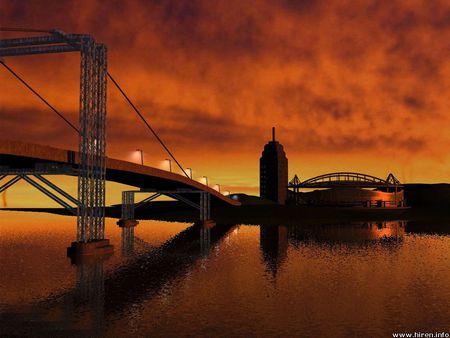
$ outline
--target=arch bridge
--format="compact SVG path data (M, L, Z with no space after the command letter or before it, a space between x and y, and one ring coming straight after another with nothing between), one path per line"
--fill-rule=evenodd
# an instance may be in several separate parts
M335 172L317 176L301 182L297 175L290 181L288 187L296 191L300 189L323 188L337 188L341 187L362 188L391 188L396 189L404 187L395 176L391 172L386 179L379 178L371 175L353 172Z

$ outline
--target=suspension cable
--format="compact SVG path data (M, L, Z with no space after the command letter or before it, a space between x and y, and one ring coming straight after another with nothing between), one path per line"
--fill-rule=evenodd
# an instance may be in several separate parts
M148 128L162 146L167 152L170 156L175 162L188 179L190 177L183 168L165 144L155 131L146 120L139 110L136 107L125 93L119 85L114 79L109 72L107 74L110 79L131 106Z
M78 133L79 133L79 129L74 126L69 120L58 111L47 101L38 93L16 73L7 65L6 65L4 61L0 58L0 64L2 65L15 77L23 84L33 93L62 119L73 129Z
M145 118L137 108L132 102L119 85L114 79L109 72L107 74L110 79L134 110L150 131L165 150L178 166L187 178L191 178L189 176L175 157L156 132L150 125ZM79 129L75 127L72 123L59 112L16 73L8 66L4 62L0 57L0 63L15 77L21 82L33 93L52 110L61 118L73 129L79 134ZM31 32L52 33L52 31L39 29L17 28L4 27L0 27L0 31L21 32Z

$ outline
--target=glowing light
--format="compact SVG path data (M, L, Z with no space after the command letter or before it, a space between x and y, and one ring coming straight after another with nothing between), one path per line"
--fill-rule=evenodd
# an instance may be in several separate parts
M173 162L169 159L166 159L163 161L164 165L164 170L166 170L170 172L172 172L172 166L171 162Z
M7 206L7 199L6 194L7 190L5 190L2 195L3 203L3 207L6 208Z
M208 178L207 176L203 176L200 180L200 184L201 183L205 185L208 186Z
M219 184L215 184L213 187L213 189L219 192L220 192L220 185Z
M141 165L144 165L144 157L143 150L141 149L136 149L136 151L139 157Z
M135 150L127 153L127 161L129 161L135 163L142 164L143 162L143 152L141 155L141 150Z
M186 172L191 179L192 179L193 171L191 168L186 168Z

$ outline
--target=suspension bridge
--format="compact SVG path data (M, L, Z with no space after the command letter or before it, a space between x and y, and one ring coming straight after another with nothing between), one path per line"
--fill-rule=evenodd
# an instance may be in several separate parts
M0 28L0 31L41 33L45 35L0 39L0 65L25 86L66 123L78 136L78 150L58 149L53 147L8 140L0 141L0 193L22 180L34 187L77 216L77 237L67 251L72 255L79 256L109 253L113 250L105 236L105 209L106 181L118 182L139 188L135 190L130 190L122 192L122 217L119 224L124 227L135 226L134 209L162 195L171 197L199 210L199 221L206 225L211 225L211 202L236 206L240 203L203 184L193 180L187 173L171 151L107 69L107 46L96 41L91 35L81 34L68 34L59 30L43 30L8 28ZM115 86L150 132L180 169L183 175L165 171L155 168L106 157L107 79ZM7 64L6 59L11 56L76 52L80 54L80 92L79 127L73 124ZM78 196L72 196L46 178L45 175L68 175L78 177ZM150 194L141 202L136 204L134 196L138 193Z

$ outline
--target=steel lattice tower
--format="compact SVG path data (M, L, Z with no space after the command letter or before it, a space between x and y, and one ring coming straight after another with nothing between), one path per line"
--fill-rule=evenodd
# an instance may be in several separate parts
M104 45L95 43L93 39L88 39L81 47L80 92L80 107L79 122L80 128L79 139L80 173L78 177L78 195L80 206L78 210L77 233L77 241L87 241L104 238L105 194L105 165L106 139L105 135L106 115L107 51Z
M106 91L107 75L107 49L105 45L98 43L89 35L67 34L53 29L51 35L6 39L0 40L0 57L69 52L79 51L81 55L80 78L80 107L79 120L78 197L79 203L77 225L77 241L86 243L90 241L104 238L105 194L105 164L106 142L105 128L106 124L106 101L107 95Z

